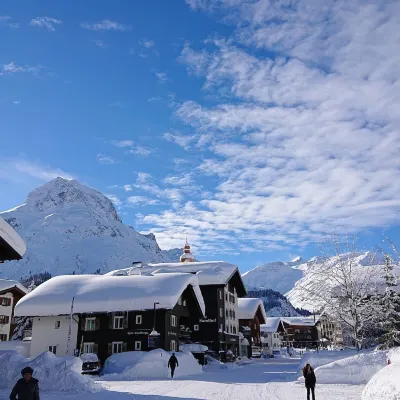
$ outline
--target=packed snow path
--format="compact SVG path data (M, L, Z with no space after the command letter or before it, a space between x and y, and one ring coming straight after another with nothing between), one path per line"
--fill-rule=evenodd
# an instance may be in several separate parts
M211 366L201 375L188 379L140 381L101 381L102 386L107 390L103 392L75 394L60 393L54 394L42 393L41 400L297 400L306 399L306 392L303 384L295 382L299 359L274 359L266 361L261 361L233 369L221 369L217 366ZM363 386L339 385L317 385L316 396L317 400L360 400ZM0 391L0 399L7 399L5 391Z

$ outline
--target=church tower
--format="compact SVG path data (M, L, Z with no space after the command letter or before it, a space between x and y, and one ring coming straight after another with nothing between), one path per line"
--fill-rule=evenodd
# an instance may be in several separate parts
M195 259L191 252L189 243L188 242L186 237L185 247L184 245L184 251L180 258L180 262L195 262Z

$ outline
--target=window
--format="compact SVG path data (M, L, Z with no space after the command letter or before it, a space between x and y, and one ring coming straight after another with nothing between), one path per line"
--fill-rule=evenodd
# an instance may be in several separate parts
M182 305L182 299L180 296L178 300L178 305Z
M186 308L187 302L185 298L183 301L183 306L185 306Z
M115 316L113 320L113 329L123 329L124 327L124 317L122 316Z
M228 294L226 292L225 296L225 300L228 301Z
M0 316L0 324L7 324L9 321L9 316L1 315Z
M176 351L176 342L175 340L171 340L170 345L170 351Z
M232 313L233 315L233 319L235 319L235 311L233 309Z
M5 341L7 341L7 335L5 334L0 334L0 342Z
M55 345L50 345L48 349L50 350L48 351L54 354L58 353L57 352L57 346Z
M61 321L55 321L55 329L60 329L61 323Z
M236 327L233 327L233 333L236 334L237 332L236 331Z
M135 341L135 350L141 350L141 341Z
M177 317L175 315L171 315L171 319L170 320L171 326L176 327L177 325Z
M123 343L121 342L113 342L112 345L112 354L114 354L121 353L122 351Z
M86 342L84 343L83 344L83 353L95 353L94 345L96 344L92 343Z
M230 317L229 316L229 312L226 308L226 318Z
M223 317L224 313L223 315L223 310L224 309L220 308L220 317Z
M142 315L136 315L136 324L142 324Z
M0 305L3 306L10 306L11 304L11 299L9 298L4 297L0 297Z
M199 331L199 325L194 325L193 330L195 331Z
M85 331L92 331L96 330L96 319L95 317L85 318Z
M223 298L223 294L222 290L219 290L219 297L221 301Z

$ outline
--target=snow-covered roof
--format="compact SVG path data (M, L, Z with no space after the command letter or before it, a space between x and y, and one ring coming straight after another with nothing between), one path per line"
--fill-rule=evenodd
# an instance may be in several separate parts
M262 300L258 298L238 298L238 308L237 315L239 320L244 319L253 319L256 313L258 308L260 307L262 315L266 322L267 318Z
M18 289L24 293L28 293L28 289L24 287L21 283L17 282L18 281L4 279L0 279L0 292L1 292L14 288L14 287Z
M208 347L204 345L196 343L193 343L189 344L182 344L179 346L181 351L188 352L204 352L208 350Z
M314 326L315 324L314 317L280 317L281 321L290 325L305 326Z
M59 276L46 281L19 301L15 308L15 316L35 316L70 315L73 297L74 301L73 313L108 312L153 309L154 302L158 302L157 308L172 309L178 301L182 293L190 284L193 288L196 297L204 316L205 306L196 275L180 273L174 274L160 274L148 276L135 275L131 276L77 275Z
M260 330L263 332L269 333L273 333L277 332L277 330L281 321L281 318L279 317L267 317L266 322L265 324L260 325Z
M139 269L137 273L169 273L173 272L190 273L198 273L199 284L203 285L226 284L232 276L239 268L235 265L221 261L210 261L206 262L196 262L184 263L180 262L176 263L158 263L145 265ZM118 270L109 272L107 275L121 275L134 273L131 268Z
M26 246L24 241L12 227L0 217L0 257L0 261L10 260L14 260L22 258L26 251ZM4 247L7 247L3 250L8 254L4 254L4 258L3 259L2 242L4 242Z

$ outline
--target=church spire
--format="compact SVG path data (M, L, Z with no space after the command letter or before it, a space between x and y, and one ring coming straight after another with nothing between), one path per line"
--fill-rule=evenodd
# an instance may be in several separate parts
M191 252L190 246L188 242L187 235L186 236L185 244L184 249L184 251L180 258L180 262L193 262L195 261L194 257Z

